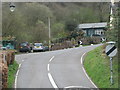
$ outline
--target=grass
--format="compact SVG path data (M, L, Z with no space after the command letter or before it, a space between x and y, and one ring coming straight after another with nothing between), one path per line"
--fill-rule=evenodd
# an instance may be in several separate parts
M9 65L8 70L9 68L8 73L8 88L13 88L13 86L15 79L15 75L18 69L18 65L19 66L15 60L13 65Z
M113 77L114 83L115 84L111 85L110 80L110 64L109 57L105 55L107 54L103 53L104 51L104 47L106 46L101 46L99 47L98 47L95 49L87 53L86 58L85 56L84 66L86 70L86 72L87 72L89 76L92 80L97 86L99 88L118 88L118 61L117 56L113 58Z

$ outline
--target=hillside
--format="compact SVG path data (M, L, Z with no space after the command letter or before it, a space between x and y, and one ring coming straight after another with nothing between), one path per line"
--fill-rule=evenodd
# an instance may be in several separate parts
M105 22L109 20L109 3L68 3L39 3L41 2L37 3L15 3L16 7L15 11L14 12L10 12L9 7L9 3L5 2L7 3L3 3L2 24L3 36L14 36L17 38L18 42L26 41L33 42L38 41L42 42L47 41L48 43L48 17L50 17L51 21L51 35L52 39L61 38L68 36L70 32L69 27L71 27L71 25L74 25L74 29L78 24L82 23L101 22Z

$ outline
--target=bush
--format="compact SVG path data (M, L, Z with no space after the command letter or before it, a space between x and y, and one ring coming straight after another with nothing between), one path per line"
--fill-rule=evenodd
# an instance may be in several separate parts
M85 37L81 39L81 40L83 44L84 45L95 44L99 44L101 41L101 37Z

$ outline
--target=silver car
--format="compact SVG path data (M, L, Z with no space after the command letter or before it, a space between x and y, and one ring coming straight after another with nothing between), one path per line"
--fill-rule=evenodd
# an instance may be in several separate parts
M38 51L44 51L45 49L42 43L34 43L33 50L33 52Z

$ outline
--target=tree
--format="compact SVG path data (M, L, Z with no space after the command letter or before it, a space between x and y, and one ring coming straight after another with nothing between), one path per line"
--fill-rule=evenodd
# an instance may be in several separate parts
M76 28L78 24L77 23L75 20L70 20L70 18L67 22L66 20L65 27L66 25L65 29L70 32L74 31Z
M52 25L51 33L53 38L64 38L66 35L66 33L64 29L65 29L65 28L64 24L60 23L56 23Z
M9 7L9 3L3 3L3 7L2 24L3 36L7 36L12 35L10 36L15 36L18 42L26 41L30 42L39 41L41 42L48 39L48 17L51 17L51 32L54 39L57 38L71 37L75 37L78 36L76 29L77 25L81 23L99 22L100 21L99 18L98 10L96 4L92 3L93 4L89 3L34 3L28 2L26 3L15 3L16 7L15 11L12 14L10 11L8 7ZM104 9L102 15L105 13L106 16L106 12ZM103 8L106 6L104 3ZM104 18L104 21L106 21L106 18ZM93 7L94 4L94 9ZM38 33L39 32L41 33Z
M116 10L116 11L113 16L114 18L112 23L114 27L115 28L110 29L110 27L108 27L108 30L106 32L106 36L108 41L115 41L117 46L119 42L118 41L119 36L118 32L119 34L120 22L120 8L119 6Z

